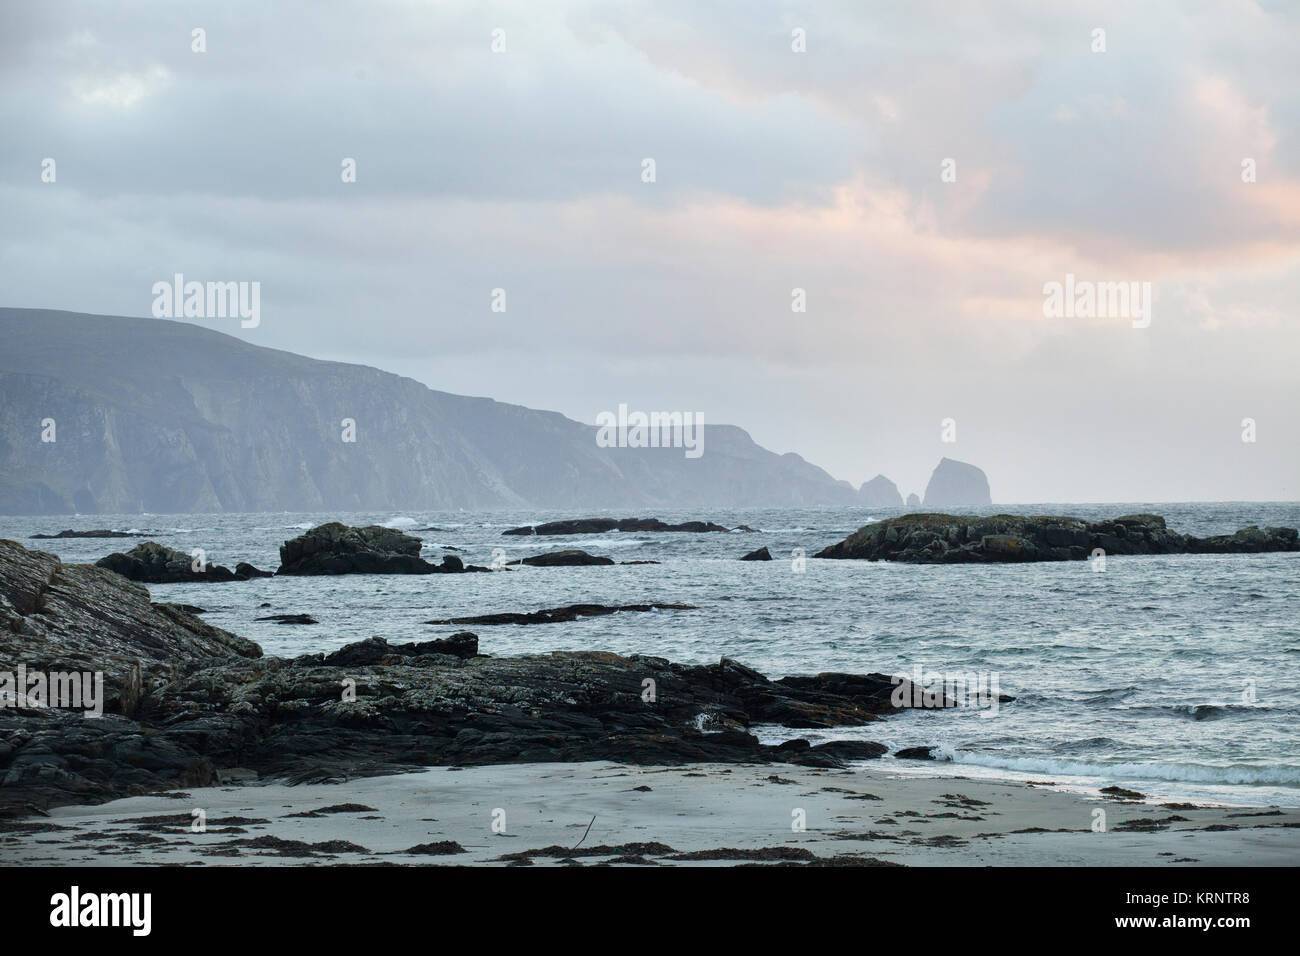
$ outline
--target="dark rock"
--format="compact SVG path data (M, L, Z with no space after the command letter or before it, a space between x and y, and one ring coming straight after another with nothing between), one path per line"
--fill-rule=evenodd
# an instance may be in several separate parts
M923 507L927 508L946 507L986 506L992 503L987 476L977 466L943 457L933 473L926 488Z
M655 518L631 518L623 519L601 518L587 518L555 521L535 526L525 526L504 531L503 535L568 535L602 533L613 531L630 532L726 532L730 529L711 522L697 521L669 524Z
M257 644L207 624L178 605L151 602L149 592L114 573L90 565L64 565L56 555L27 549L17 542L0 540L0 662L23 662L31 672L103 671L106 712L132 714L141 696L160 685L202 667L240 657L260 657Z
M760 533L758 529L749 526L744 524L738 526L733 530L738 532L753 533Z
M935 760L934 748L930 747L913 747L901 749L895 753L895 758L900 759Z
M272 621L278 624L289 625L313 625L319 623L316 619L305 613L297 614L278 614L255 618L256 621Z
M421 574L435 573L436 566L420 559L422 543L420 539L389 528L379 526L349 527L337 522L331 522L316 527L282 545L280 549L281 563L278 574L414 573Z
M765 546L743 556L738 560L747 561L771 561L772 557L768 548Z
M72 538L124 538L143 537L148 536L143 532L124 532L104 529L86 530L79 531L69 529L53 534L44 534L40 533L31 535L31 539L38 540L46 540Z
M623 612L645 612L653 610L690 610L697 609L694 605L657 603L651 604L613 606L582 604L525 613L501 613L423 622L430 625L488 625L511 624L523 625L568 622L586 617L599 616Z
M816 554L820 558L851 558L919 563L972 563L1083 560L1099 549L1110 555L1299 551L1296 529L1250 527L1233 534L1201 539L1169 531L1162 516L1146 514L1130 515L1092 523L1074 517L997 515L988 517L972 517L943 514L911 514L866 525L844 540Z
M826 768L843 768L846 761L877 759L889 750L885 745L869 741L833 741L813 746L806 739L798 738L784 742L775 748L774 758L799 765ZM776 782L794 782L783 781L779 778L768 778Z
M96 566L118 573L129 580L144 583L194 583L225 582L237 580L237 576L226 567L205 562L197 564L202 570L194 570L197 559L186 553L169 548L152 541L146 541L125 553L113 553L96 562Z
M403 854L420 855L452 855L468 852L465 848L455 841L438 841L429 843L417 844L399 852Z
M1187 537L1187 550L1191 553L1253 553L1300 550L1297 540L1297 529L1280 527L1266 527L1262 529L1252 525L1231 534L1203 538Z
M1141 800L1145 798L1145 795L1137 791L1125 789L1114 785L1103 788L1098 792L1120 799L1131 800Z
M842 760L860 760L877 759L888 752L888 747L881 743L870 741L845 740L827 742L812 748L813 751L832 755Z
M401 658L412 658L430 655L445 655L464 659L478 656L478 637L470 632L462 632L445 639L396 645L391 645L382 637L373 637L359 642L355 642L327 655L314 655L323 664L329 666L360 666L385 663L407 663Z
M267 578L275 576L273 572L259 569L252 565L246 562L240 562L236 564L234 573L236 578L244 580L255 578Z
M64 565L56 555L27 549L16 542L0 540L0 661L6 670L21 661L30 673L102 673L103 718L86 720L82 710L0 708L0 809L30 802L41 805L109 792L146 792L210 778L211 766L201 754L164 737L147 735L134 719L143 701L164 685L201 670L235 660L260 657L258 645L207 624L177 605L151 602L148 591L113 572L89 565Z
M542 567L603 565L612 565L616 563L610 558L601 556L594 556L582 550L576 549L571 549L537 555L508 563L511 565L521 564Z
M280 548L281 564L277 574L284 575L367 574L417 574L450 573L489 570L481 567L466 567L458 557L445 555L440 566L424 561L420 556L422 543L420 539L390 528L379 526L349 527L337 522L331 522L312 529L297 538L285 542Z

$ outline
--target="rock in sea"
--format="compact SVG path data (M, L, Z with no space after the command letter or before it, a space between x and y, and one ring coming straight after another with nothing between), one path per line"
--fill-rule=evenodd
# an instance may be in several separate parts
M488 570L480 567L466 567L459 558L447 554L439 566L423 560L420 556L422 545L421 539L390 528L379 526L349 527L337 522L331 522L316 527L283 544L280 549L281 565L277 573L283 575L372 574L429 574Z
M1199 538L1169 531L1162 516L1147 514L1129 515L1092 523L1076 517L996 515L987 517L973 517L944 514L911 514L866 525L842 541L819 552L815 557L897 561L913 563L1001 563L1082 560L1099 551L1112 555L1208 553L1239 553L1300 550L1296 529L1252 526L1227 535Z
M984 472L976 466L944 457L932 473L926 488L923 505L926 509L949 507L985 506L992 504L988 480Z

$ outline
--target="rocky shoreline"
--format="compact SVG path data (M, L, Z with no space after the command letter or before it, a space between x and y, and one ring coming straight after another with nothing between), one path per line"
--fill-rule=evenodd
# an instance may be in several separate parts
M798 728L865 726L891 712L895 681L884 674L824 674L771 680L731 659L705 666L676 664L662 658L585 650L500 659L479 654L477 636L465 632L446 640L394 645L375 637L332 652L285 659L264 657L257 644L206 624L181 605L151 602L148 590L102 567L63 564L56 556L0 540L0 669L23 665L28 673L103 672L103 717L54 707L0 706L0 815L24 814L59 805L256 779L292 782L341 780L433 766L600 760L659 765L780 761L828 768L883 754L887 748L867 741L763 745L748 729L759 723Z

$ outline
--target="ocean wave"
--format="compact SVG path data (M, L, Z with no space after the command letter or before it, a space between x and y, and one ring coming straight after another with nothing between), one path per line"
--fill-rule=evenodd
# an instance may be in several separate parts
M1203 764L1121 763L1109 764L1043 757L1014 757L972 752L939 747L939 751L955 763L1030 773L1057 774L1108 780L1130 780L1141 779L1190 783L1288 786L1300 784L1300 767L1243 765L1224 767Z
M1054 748L1057 752L1066 753L1091 750L1101 750L1109 748L1115 748L1116 742L1113 738L1101 736L1078 740L1064 741L1057 744Z
M1111 711L1127 716L1153 716L1180 717L1196 721L1218 719L1231 716L1263 714L1271 712L1275 709L1259 704L1189 704L1145 705L1110 707Z
M381 526L390 529L407 529L416 527L419 523L414 519L404 516L396 516L381 523Z
M1117 702L1125 699L1140 689L1135 685L1118 688L1109 688L1093 691L1085 691L1081 692L1083 696L1079 698L1082 702L1091 705L1102 705Z
M643 546L652 542L645 539L638 539L629 534L621 535L621 539L605 538L580 538L572 541L566 537L563 543L565 549L579 549L586 550L592 548L627 548ZM524 538L527 544L515 544L516 548L536 549L542 546L541 542L536 538Z

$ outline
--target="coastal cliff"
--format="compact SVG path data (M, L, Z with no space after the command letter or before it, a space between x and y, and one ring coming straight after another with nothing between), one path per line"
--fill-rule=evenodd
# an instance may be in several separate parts
M155 513L492 508L791 507L853 504L855 489L793 453L777 454L760 447L740 427L704 424L702 456L688 459L681 448L600 447L596 428L551 412L431 390L419 382L370 367L325 361L258 346L189 323L41 310L0 308L0 514ZM53 422L52 440L43 440L46 420Z

